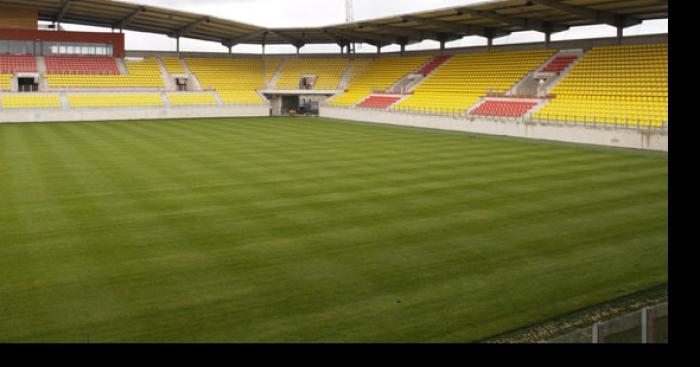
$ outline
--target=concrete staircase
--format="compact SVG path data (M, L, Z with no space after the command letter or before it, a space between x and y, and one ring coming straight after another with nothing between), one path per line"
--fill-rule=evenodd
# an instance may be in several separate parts
M195 91L202 91L203 89L201 85L201 84L196 76L191 70L187 64L184 59L179 59L179 61L183 66L186 72L186 73L188 80L188 86L190 90Z
M41 74L39 75L43 75L47 73L47 68L45 58L41 56L40 56L36 58L37 71Z
M268 82L266 84L266 89L274 89L281 76L283 68L285 63L285 59L281 59L279 64L273 75L272 79Z
M217 105L222 106L224 105L224 103L219 94L215 91L211 91L212 95L213 95L217 102Z
M446 55L441 55L431 59L415 72L409 74L390 87L386 92L404 94L414 90L420 83L431 75L437 70L446 62L449 60L450 56Z
M161 93L160 96L166 108L170 108L172 106L170 101L167 97L166 93Z
M348 63L346 68L343 73L341 77L341 79L338 85L338 89L346 89L350 82L350 78L355 60L350 59Z
M62 109L66 110L70 108L70 106L67 95L65 93L61 93L59 97L61 103Z
M115 58L115 62L120 73L120 75L128 75L129 73L128 69L122 58Z
M173 76L168 72L165 66L160 57L157 57L156 60L159 65L161 73L161 76L164 83L165 89L167 91L176 91L177 89Z
M505 94L511 96L536 96L543 97L547 95L552 88L570 73L572 68L583 58L583 50L563 50L558 52L551 57L541 66L527 75ZM553 69L552 65L558 62L562 58L567 58L571 57L575 58L562 69ZM559 70L557 71L548 71L550 70Z
M551 57L537 69L529 73L509 90L506 93L507 96L528 96L532 97L536 96L543 97L561 80L569 73L571 69L583 56L583 50L562 50ZM559 72L549 72L544 70L562 56L575 56L575 60ZM544 83L540 83L540 80L544 80Z

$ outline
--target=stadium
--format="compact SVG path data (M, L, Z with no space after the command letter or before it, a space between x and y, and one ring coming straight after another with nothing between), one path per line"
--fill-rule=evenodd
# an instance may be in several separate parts
M104 0L0 0L0 343L90 343L668 343L668 32L631 35L629 28L668 18L668 0L495 0L354 19L352 0L328 3L345 5L346 21L319 26L269 27L246 22L247 13L226 17L128 1ZM126 49L146 34L169 38L175 49ZM561 32L598 26L614 28L615 36L557 38ZM189 40L215 45L218 51L184 50L180 45ZM503 38L526 32L537 34L535 42L502 42Z

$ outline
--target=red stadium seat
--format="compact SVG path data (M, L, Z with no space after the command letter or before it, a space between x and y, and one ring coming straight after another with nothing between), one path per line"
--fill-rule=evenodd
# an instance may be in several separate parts
M392 105L401 99L401 97L391 96L370 96L357 106L358 108L373 109L385 109Z
M48 74L69 74L92 75L119 75L120 73L114 58L108 57L64 56L49 56L45 58L47 70Z
M12 74L20 72L37 72L36 56L28 56L10 55L0 55L0 74Z
M500 101L486 101L473 111L472 110L471 115L480 116L516 117L521 117L538 104L537 102L522 102Z
M451 57L446 55L442 55L432 59L429 63L419 70L418 73L423 75L424 76L428 75L429 74L434 70L437 68L450 58Z
M569 67L569 65L575 61L579 57L576 55L560 55L550 62L541 72L547 72L560 73L564 70Z

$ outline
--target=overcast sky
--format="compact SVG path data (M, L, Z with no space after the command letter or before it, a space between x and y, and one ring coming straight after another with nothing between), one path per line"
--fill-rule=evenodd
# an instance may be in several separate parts
M265 27L302 27L331 25L345 22L345 0L118 0L127 2L168 8L209 15ZM355 20L364 20L394 15L483 2L483 0L354 0L354 8ZM126 50L147 50L168 51L175 50L176 44L174 39L161 35L126 31ZM591 27L578 27L552 35L553 40L576 38L612 37L616 35L615 28L608 26L593 26ZM644 22L640 25L626 29L624 35L633 35L668 32L668 20L657 20ZM181 51L190 51L227 52L225 47L217 43L186 39L181 39ZM543 41L544 36L537 32L519 32L494 40L494 44L502 44ZM487 44L484 38L473 36L448 43L446 47L456 47ZM326 52L339 52L337 45L308 45L301 49L301 53ZM234 47L233 51L243 53L261 53L261 46L241 44ZM296 51L293 46L267 46L266 53L287 53ZM440 45L434 41L426 41L419 44L408 46L408 50L436 48ZM95 28L69 25L65 25L66 30L99 30ZM376 52L376 47L364 45L357 52ZM383 51L397 51L399 46L386 46Z

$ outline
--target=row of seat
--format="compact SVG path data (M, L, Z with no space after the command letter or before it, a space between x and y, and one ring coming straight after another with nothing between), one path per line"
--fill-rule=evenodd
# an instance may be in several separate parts
M135 94L116 94L69 94L67 97L69 107L74 108L122 107L161 107L165 105L164 101L160 94L153 93ZM59 94L9 94L2 96L0 108L9 109L52 108L62 108ZM213 106L218 104L215 98L212 94L207 94L199 93L195 94L189 93L169 93L165 96L172 106Z
M37 68L36 57L34 56L22 55L0 55L0 74L12 74L22 72L36 72Z
M0 108L5 109L21 109L54 108L61 108L60 96L56 95L36 94L16 95L0 95Z
M48 56L44 58L48 74L63 74L94 75L119 75L120 73L114 58L110 57L96 56Z
M12 74L0 74L0 91L9 91L11 88L11 80L13 76Z

